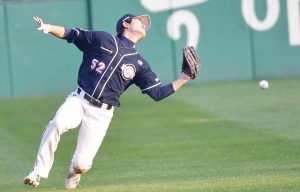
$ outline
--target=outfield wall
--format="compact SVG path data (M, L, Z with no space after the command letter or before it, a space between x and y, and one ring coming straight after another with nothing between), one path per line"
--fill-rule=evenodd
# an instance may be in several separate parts
M189 83L230 81L290 77L300 76L300 16L299 12L300 0L193 0L189 1L173 0L112 0L108 1L92 0L56 0L44 1L8 2L0 4L0 98L12 98L64 94L68 93L76 88L76 78L82 55L75 46L64 41L42 33L36 30L37 25L31 17L39 16L47 23L70 27L77 27L88 29L104 30L115 34L115 24L119 17L126 13L143 14L150 14L153 23L147 34L147 38L137 44L137 49L149 62L164 84L168 83L180 76L180 65L182 56L181 49L187 45L195 45L201 59L202 67L198 79Z

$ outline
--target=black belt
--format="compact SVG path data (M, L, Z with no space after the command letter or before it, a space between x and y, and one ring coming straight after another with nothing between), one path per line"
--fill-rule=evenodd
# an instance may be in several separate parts
M100 101L92 97L85 93L84 94L83 98L87 100L88 101L90 105L95 106L101 108L104 103L103 103ZM107 105L106 110L110 110L112 107L112 105ZM81 93L82 89L78 88L77 91L78 95L79 94Z

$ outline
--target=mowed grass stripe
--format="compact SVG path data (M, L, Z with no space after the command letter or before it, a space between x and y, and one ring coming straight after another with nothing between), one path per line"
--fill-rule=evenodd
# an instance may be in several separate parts
M185 103L193 106L201 110L205 110L214 114L219 115L232 121L238 122L256 129L287 138L292 139L300 139L300 98L299 100L300 91L299 86L300 82L300 78L295 78L293 79L274 79L268 80L269 84L269 88L266 90L261 90L258 86L259 80L253 81L234 82L214 83L199 85L188 85L179 90L180 94L175 94L173 98Z
M183 119L183 121L185 121L187 123L197 123L208 122L221 121L224 119L216 118L207 119L198 118L196 119Z
M101 147L94 161L93 168L83 176L79 191L296 191L300 190L299 181L300 171L299 158L299 138L290 139L283 135L279 135L277 131L273 132L255 128L248 124L223 114L213 106L214 110L208 109L179 100L180 94L184 95L189 88L191 93L195 88L203 89L203 85L186 86L186 89L162 101L157 103L136 90L130 90L122 96L122 107L115 110L114 118ZM6 112L1 111L0 126L16 138L20 139L26 148L33 148L33 150L21 156L27 160L18 159L20 155L15 153L16 158L24 167L15 168L14 163L4 157L0 160L5 162L7 166L0 170L2 176L8 170L16 174L12 178L10 174L5 182L0 180L0 191L32 191L32 187L22 186L22 180L31 168L42 131L65 98L61 97L53 98L40 98L23 101L21 109L12 109L19 100L7 101L0 101L1 108L7 108ZM78 130L72 130L62 136L60 144L55 157L55 162L48 180L43 179L37 191L63 191L66 174L76 143ZM9 141L11 149L20 149L20 144ZM28 132L20 129L15 117L18 117L23 127L28 128ZM27 108L29 115L23 115L18 114ZM37 113L43 111L39 118L30 116ZM212 89L219 88L212 86L208 86ZM194 121L200 119L205 120L200 122ZM209 102L214 106L213 99ZM204 89L209 90L206 86Z
M124 192L129 191L135 191L139 192L148 191L170 191L168 192L177 191L192 191L190 192L199 191L261 191L265 190L270 191L278 191L279 189L286 190L296 190L300 187L299 180L299 175L260 175L255 177L249 177L227 178L212 180L197 180L181 182L154 183L149 184L145 183L132 185L116 185L110 186L100 187L96 189L93 187L89 187L79 190L82 191L97 191L97 190L105 192L116 191Z

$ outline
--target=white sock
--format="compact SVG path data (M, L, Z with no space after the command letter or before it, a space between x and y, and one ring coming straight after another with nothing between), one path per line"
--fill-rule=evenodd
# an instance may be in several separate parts
M77 178L78 175L80 175L80 174L76 174L72 165L69 169L69 176L72 178Z

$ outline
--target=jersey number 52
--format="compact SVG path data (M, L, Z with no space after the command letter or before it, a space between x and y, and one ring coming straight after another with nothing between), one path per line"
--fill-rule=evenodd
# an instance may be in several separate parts
M92 60L91 69L96 71L97 73L102 74L105 68L105 63L101 62L100 62L96 59L94 59Z

